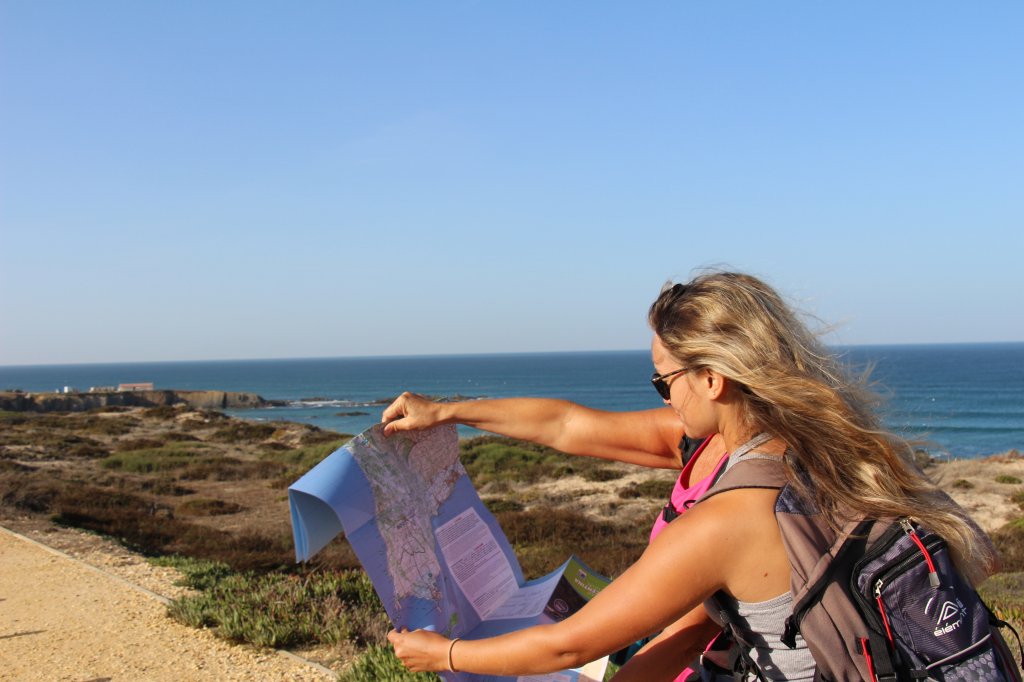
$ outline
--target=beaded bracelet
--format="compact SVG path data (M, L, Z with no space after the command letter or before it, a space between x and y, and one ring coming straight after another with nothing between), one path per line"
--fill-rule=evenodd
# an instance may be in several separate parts
M455 673L460 671L455 669L453 664L452 655L455 643L461 639L457 637L451 641L449 648L447 659L449 672Z

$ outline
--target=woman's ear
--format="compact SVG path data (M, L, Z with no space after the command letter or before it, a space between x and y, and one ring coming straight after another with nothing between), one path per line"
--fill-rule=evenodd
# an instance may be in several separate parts
M701 388L705 391L708 398L714 400L719 399L726 391L728 384L728 379L722 375L710 369L705 369L699 376Z

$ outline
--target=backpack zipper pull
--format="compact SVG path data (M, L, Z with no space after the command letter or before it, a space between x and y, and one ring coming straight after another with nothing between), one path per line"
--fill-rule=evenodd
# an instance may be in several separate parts
M928 578L930 586L934 589L940 587L940 580L933 563L931 556L908 519L902 518L899 522L901 526L912 541L916 544L923 555L929 570Z
M885 628L887 638L891 642L893 642L893 635L889 623L883 599L881 593L884 581L883 579L878 579L875 584L874 593L880 615Z

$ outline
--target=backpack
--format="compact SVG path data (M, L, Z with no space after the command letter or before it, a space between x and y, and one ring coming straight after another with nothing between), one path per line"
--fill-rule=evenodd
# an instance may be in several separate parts
M736 488L779 488L774 511L791 567L792 614L786 619L783 643L794 649L798 632L808 646L816 666L815 680L842 682L865 680L876 682L983 680L1021 682L1020 671L998 628L1011 626L995 617L970 583L956 571L944 539L905 518L853 518L837 533L788 482L782 459L753 453L737 459L703 499ZM716 606L729 650L729 662L734 679L763 678L743 633L730 622L729 612Z

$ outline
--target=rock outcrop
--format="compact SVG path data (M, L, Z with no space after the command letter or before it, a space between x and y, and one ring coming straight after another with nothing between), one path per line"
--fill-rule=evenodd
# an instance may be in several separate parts
M110 406L149 407L184 404L190 407L208 409L257 408L281 405L281 401L269 401L254 393L217 391L181 390L154 390L150 391L135 391L80 393L24 393L6 392L0 393L0 410L43 412L77 412Z

